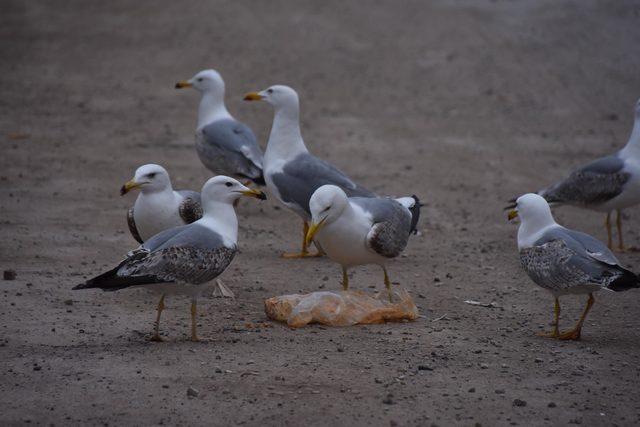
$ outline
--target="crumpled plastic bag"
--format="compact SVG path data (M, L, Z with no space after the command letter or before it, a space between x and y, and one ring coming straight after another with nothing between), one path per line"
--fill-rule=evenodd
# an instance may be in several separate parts
M388 301L386 292L379 294L375 297L360 291L321 291L303 295L297 294L277 296L265 300L265 312L270 319L286 323L291 327L301 327L311 323L318 323L331 326L349 326L357 324L371 324L407 320L414 320L419 317L418 310L411 297L406 290L401 289L393 293L393 304Z

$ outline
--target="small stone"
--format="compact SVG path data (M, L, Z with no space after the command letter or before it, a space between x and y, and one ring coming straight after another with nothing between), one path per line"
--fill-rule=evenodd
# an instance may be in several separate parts
M163 386L162 384L162 388L167 389L169 388L169 385L164 384Z
M495 392L497 394L504 394L507 392L503 389L496 389Z
M469 391L467 392L471 393L475 393L476 390L475 387L473 387L467 390Z
M40 371L42 368L43 367L37 365L33 367L33 370L36 371Z
M190 397L198 397L199 395L199 391L196 389L192 387L189 387L187 390L187 396Z
M64 301L64 304L68 306L74 305L73 304L73 300L69 299L68 299Z
M420 371L433 371L433 368L429 366L425 365L420 365L416 368Z
M393 396L392 394L388 394L386 398L384 399L383 399L382 403L385 404L390 405L394 404L394 402L392 398Z
M519 399L514 399L513 404L513 406L521 407L525 407L527 404L527 402L523 400Z
M550 402L548 405L549 408L553 408L557 407L556 403L554 402Z
M15 270L10 269L8 270L4 270L4 275L3 273L4 280L15 280L17 276L17 274Z

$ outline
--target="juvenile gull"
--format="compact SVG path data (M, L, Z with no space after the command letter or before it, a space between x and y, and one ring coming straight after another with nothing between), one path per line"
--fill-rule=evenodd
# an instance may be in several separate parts
M541 335L568 340L580 340L582 326L587 315L594 302L593 293L599 290L622 291L640 287L638 276L621 266L612 252L602 243L589 235L562 227L555 222L548 204L544 198L536 194L529 193L518 198L516 202L516 209L509 212L509 220L519 216L521 220L517 237L521 263L525 271L534 282L551 293L555 300L555 319L553 331ZM587 304L579 320L573 329L563 333L559 333L559 320L560 310L559 297L568 294L589 294Z
M282 254L287 258L300 258L319 255L309 253L306 238L308 223L311 218L309 203L312 194L322 185L331 184L340 187L348 196L375 197L374 193L358 185L333 165L310 154L302 139L299 120L299 96L291 87L276 85L260 92L253 92L246 95L244 99L248 101L264 101L274 106L275 114L264 158L264 176L268 190L282 203L301 217L303 221L302 251L297 254Z
M162 166L154 164L146 164L136 170L134 178L123 185L120 191L122 196L133 190L139 188L140 192L133 207L128 210L127 215L128 226L132 236L141 244L154 235L166 229L194 222L202 217L202 210L199 192L184 190L173 191L170 178L167 172Z
M400 255L406 246L411 232L415 232L421 205L416 196L395 199L378 197L371 198L357 197L350 197L339 187L332 185L324 185L314 192L309 202L312 217L312 221L306 237L307 243L315 238L329 258L341 265L343 276L343 289L348 290L348 268L359 265L376 264L382 268L384 275L384 282L388 292L390 302L392 296L391 285L385 264L391 259Z
M613 154L596 160L575 170L565 179L537 193L544 197L552 206L566 204L586 208L601 212L606 212L605 227L606 225L608 246L611 250L613 246L611 227L611 211L616 211L616 224L618 236L618 249L623 252L625 248L623 241L621 210L640 203L640 99L635 105L634 125L628 141L624 148Z
M191 87L199 91L202 95L199 107L196 134L195 139L198 156L205 167L215 173L233 176L239 179L248 179L260 185L265 185L262 173L263 163L263 154L251 129L231 116L224 103L225 89L224 81L217 71L210 69L201 71L189 80L177 82L176 89Z
M223 272L233 259L237 251L237 237L238 223L233 204L241 195L266 199L264 193L248 188L232 178L224 176L218 176L208 180L202 188L202 204L204 212L202 218L190 224L168 229L152 237L136 249L128 253L125 259L116 267L72 289L100 288L104 291L114 291L135 286L142 286L161 294L157 309L157 316L152 340L160 342L159 327L161 313L164 308L165 294L181 294L191 297L191 339L197 342L196 323L196 309L197 299L207 287L206 285Z

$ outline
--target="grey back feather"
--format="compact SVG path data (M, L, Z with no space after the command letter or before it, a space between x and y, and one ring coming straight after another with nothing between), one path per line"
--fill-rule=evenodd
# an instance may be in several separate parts
M271 178L284 202L296 204L310 216L309 201L312 195L319 187L329 184L335 185L344 190L348 197L375 197L374 193L356 184L342 172L334 166L308 153L304 153L297 156L291 161L285 164L282 172L273 174Z
M624 272L614 255L600 242L588 235L561 227L556 227L545 233L531 248L527 248L520 251L520 257L523 268L535 283L549 290L559 292L573 288L588 285L606 287L611 283L622 276Z
M167 230L153 237L139 249L130 253L118 270L117 275L121 277L149 276L154 277L159 281L198 284L212 280L224 271L235 255L236 251L235 246L231 248L225 246L220 235L205 227L198 224L191 224Z
M210 123L196 133L196 148L200 159L205 166L215 173L246 177L252 179L258 179L262 178L263 154L256 140L255 136L249 127L233 119L225 119Z

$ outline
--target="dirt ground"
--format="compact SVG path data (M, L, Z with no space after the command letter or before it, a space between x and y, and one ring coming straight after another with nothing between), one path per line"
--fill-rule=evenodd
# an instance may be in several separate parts
M519 267L515 238L517 225L508 223L502 208L509 197L552 183L573 167L623 146L632 126L632 108L640 93L640 2L483 1L385 2L113 1L4 1L0 5L0 205L0 269L15 269L16 281L0 281L0 424L223 425L637 425L640 421L640 292L599 294L581 342L560 342L535 336L552 320L552 297L532 284ZM353 178L381 194L418 194L425 202L420 235L412 239L405 255L390 265L391 278L412 293L424 317L412 323L343 328L311 327L295 330L276 324L254 328L246 326L266 321L262 300L273 295L339 288L340 268L326 259L282 260L279 253L299 247L300 220L273 201L245 201L239 208L239 254L222 279L236 294L236 300L208 298L200 302L200 343L188 342L189 300L170 298L163 324L164 343L149 343L156 300L143 290L71 292L71 287L111 266L136 245L126 229L125 212L135 196L119 197L118 189L141 163L157 162L167 167L177 188L198 189L210 175L199 162L192 144L198 94L172 89L175 82L212 66L225 76L229 111L252 126L264 147L273 113L267 105L242 103L243 93L281 82L297 89L301 97L303 135L310 150L346 170ZM557 221L605 239L602 214L564 207L556 211ZM384 289L378 268L356 268L350 282L356 289ZM585 301L581 296L563 299L563 327L572 326ZM640 213L631 208L625 222L627 243L640 246ZM619 255L628 266L640 271L640 253ZM497 309L464 304L464 300L495 302ZM198 397L187 397L189 386L199 390Z

